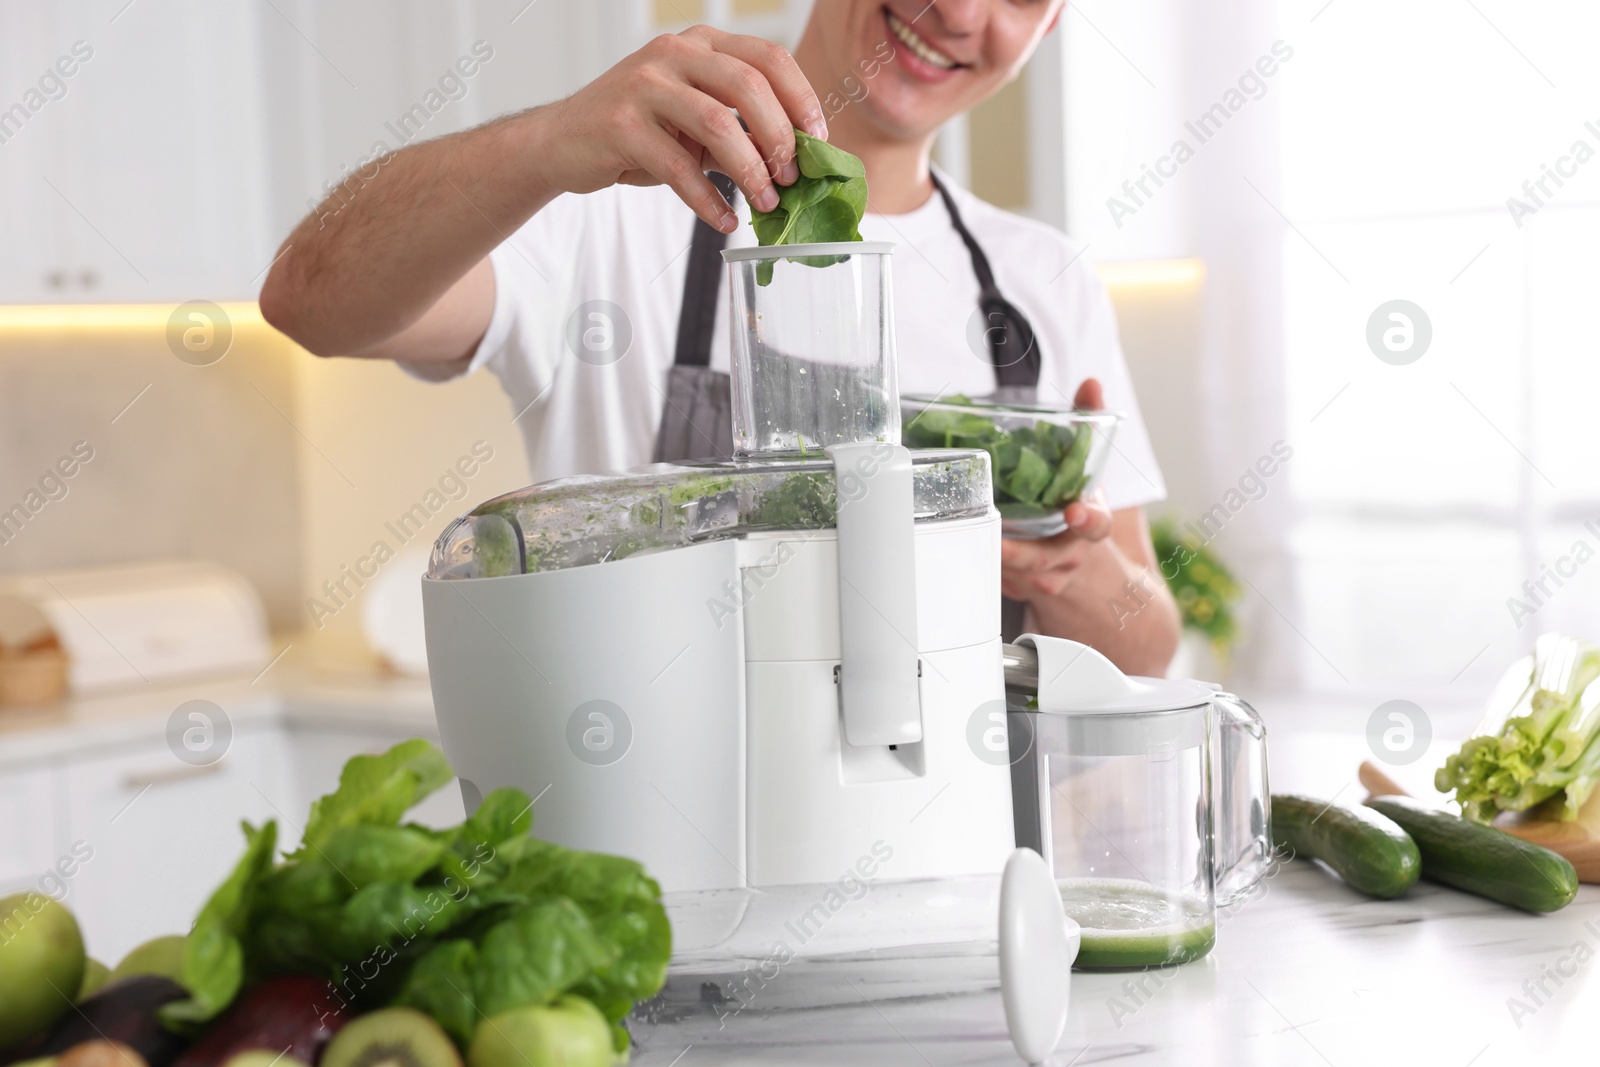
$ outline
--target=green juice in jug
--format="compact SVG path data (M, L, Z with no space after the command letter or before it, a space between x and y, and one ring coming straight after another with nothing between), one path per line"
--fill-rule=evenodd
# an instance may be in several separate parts
M1138 968L1185 963L1205 956L1215 944L1215 923L1212 910L1205 900L1164 891L1143 882L1124 879L1071 879L1058 882L1066 913L1081 927L1080 950L1074 966L1081 969Z

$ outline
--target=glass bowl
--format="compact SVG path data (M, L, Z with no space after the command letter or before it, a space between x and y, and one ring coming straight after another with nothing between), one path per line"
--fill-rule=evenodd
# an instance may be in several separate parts
M990 454L993 495L1005 535L1023 539L1050 537L1067 529L1063 509L1095 486L1111 450L1113 437L1124 416L1120 413L1079 411L1064 405L1006 403L984 398L909 394L903 397L902 443L909 448L979 448Z

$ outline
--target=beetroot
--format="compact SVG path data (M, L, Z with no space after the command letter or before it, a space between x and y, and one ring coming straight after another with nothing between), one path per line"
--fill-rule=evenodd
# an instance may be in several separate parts
M198 1041L180 1056L173 1067L220 1067L235 1055L252 1050L268 1050L310 1064L315 1063L325 1045L346 1019L340 1012L343 1005L332 995L328 981L309 977L290 976L268 980L246 992L202 1033Z

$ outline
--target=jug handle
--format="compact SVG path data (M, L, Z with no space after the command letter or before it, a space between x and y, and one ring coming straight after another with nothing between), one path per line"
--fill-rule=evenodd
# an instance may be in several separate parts
M1265 723L1250 705L1232 693L1218 692L1213 698L1216 729L1212 747L1212 851L1215 898L1219 908L1232 906L1250 895L1267 872L1273 852L1270 830L1271 811L1268 778ZM1248 803L1238 794L1248 792Z

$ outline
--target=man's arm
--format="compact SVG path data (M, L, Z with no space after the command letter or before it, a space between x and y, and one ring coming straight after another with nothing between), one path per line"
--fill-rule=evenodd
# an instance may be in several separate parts
M445 365L466 359L483 335L494 306L494 278L486 257L491 250L562 192L591 192L614 184L669 185L704 221L728 233L738 222L704 172L713 167L732 176L753 206L766 211L778 201L775 186L796 180L794 126L825 138L827 131L816 96L788 53L770 42L694 26L680 35L660 36L566 100L500 119L472 130L407 147L383 159L370 179L357 173L296 228L285 242L260 294L260 308L267 321L317 355L361 356Z

